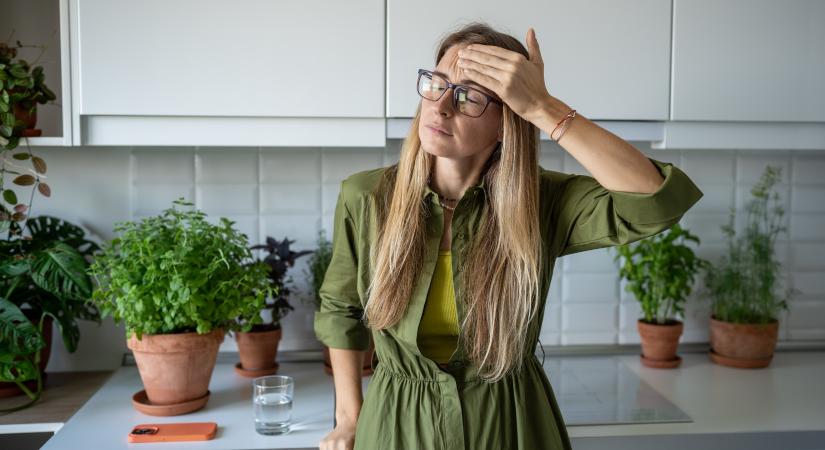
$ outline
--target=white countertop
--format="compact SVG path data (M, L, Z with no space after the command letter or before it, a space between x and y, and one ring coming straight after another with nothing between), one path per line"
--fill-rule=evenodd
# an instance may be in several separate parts
M678 369L653 369L642 366L638 356L616 356L643 380L690 416L694 422L684 423L633 424L622 425L570 426L568 430L570 437L622 436L677 434L701 434L800 431L825 431L825 352L804 351L800 352L776 352L770 367L763 369L736 369L712 363L704 352L681 354L683 361Z
M690 416L691 422L605 425L568 425L568 431L576 447L587 438L600 437L667 435L705 435L721 433L785 432L790 431L825 431L825 352L777 352L770 368L757 370L735 369L712 364L705 353L684 353L682 367L672 370L652 369L642 366L637 355L547 357L546 365L576 366L578 362L612 364L637 374L647 389L653 389ZM214 421L220 426L216 438L210 441L185 444L187 448L210 449L317 448L317 443L332 428L333 406L332 379L323 372L322 362L281 362L279 373L296 377L292 432L278 436L261 436L254 431L251 397L251 380L236 375L231 364L217 364L210 386L211 397L205 409L184 416L166 417L146 416L133 409L130 399L132 394L142 388L137 368L133 366L120 368L109 380L45 445L43 449L90 448L89 432L101 448L146 448L140 444L127 444L126 436L133 426L142 423ZM566 387L559 388L552 374L551 381L565 413ZM182 448L182 443L157 443L152 448ZM370 378L363 379L365 393Z

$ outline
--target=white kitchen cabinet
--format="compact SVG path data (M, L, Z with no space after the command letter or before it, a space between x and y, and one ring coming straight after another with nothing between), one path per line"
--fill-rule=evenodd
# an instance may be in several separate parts
M529 26L535 28L545 65L545 80L550 93L564 101L590 119L631 121L652 120L667 121L669 110L670 40L671 32L671 2L663 0L597 0L575 1L553 0L515 0L505 4L493 0L444 2L435 0L421 0L415 1L387 0L387 116L391 118L413 117L420 98L414 89L418 68L434 68L438 41L451 31L470 21L479 20L515 37L526 47L526 34Z
M674 0L673 67L671 121L726 121L825 122L825 0L799 0L787 2L772 0Z
M170 145L385 145L384 104L384 2L380 0L337 1L319 0L248 0L232 2L213 0L140 0L71 0L73 11L74 100L77 119L75 131L83 144Z

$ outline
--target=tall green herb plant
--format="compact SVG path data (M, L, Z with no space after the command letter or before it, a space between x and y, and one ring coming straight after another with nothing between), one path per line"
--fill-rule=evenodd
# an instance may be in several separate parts
M782 288L781 265L775 255L775 246L778 235L788 230L783 224L784 209L774 188L781 176L781 167L767 166L759 180L751 190L751 198L746 205L746 220L742 232L739 236L734 228L736 212L735 208L731 208L729 223L721 227L727 239L727 254L706 272L705 284L712 301L712 314L717 320L743 324L765 324L777 320L780 311L787 309L787 301L799 290Z

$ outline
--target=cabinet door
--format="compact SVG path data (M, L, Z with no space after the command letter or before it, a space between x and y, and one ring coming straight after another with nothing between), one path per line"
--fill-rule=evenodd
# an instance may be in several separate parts
M388 47L387 106L388 117L412 117L420 98L415 91L416 68L434 68L438 41L449 32L470 21L479 20L515 37L526 47L526 34L530 25L535 29L545 64L545 79L549 92L591 119L640 120L667 120L669 104L670 36L671 2L663 0L585 0L581 1L547 0L479 1L464 0L451 2L431 0L406 1L387 0Z
M72 0L77 2L77 40L79 60L79 115L225 116L384 118L384 2L380 0L336 1L314 0L254 0L232 1L206 0Z
M674 47L672 120L749 121L825 121L825 0L801 0L786 2L771 0L674 0Z

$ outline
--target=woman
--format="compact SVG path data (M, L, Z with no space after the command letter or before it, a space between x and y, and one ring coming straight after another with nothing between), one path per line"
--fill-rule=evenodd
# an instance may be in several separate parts
M322 301L314 323L316 336L330 348L336 396L335 427L319 444L320 450L357 449L571 449L570 442L555 396L535 351L555 258L572 253L632 242L669 229L703 194L689 178L672 164L650 159L626 142L578 114L546 91L542 58L532 28L527 33L528 50L515 39L476 22L446 37L439 47L435 69L419 71L418 92L422 99L396 165L354 173L342 182L334 217L333 256L320 291ZM557 141L594 176L547 171L538 165L539 128ZM362 404L361 366L371 337L378 363Z

